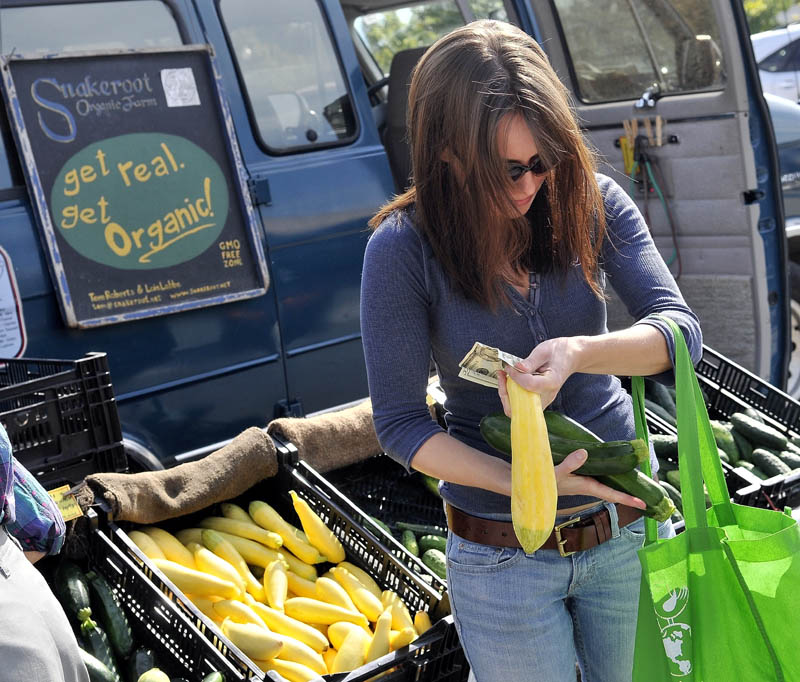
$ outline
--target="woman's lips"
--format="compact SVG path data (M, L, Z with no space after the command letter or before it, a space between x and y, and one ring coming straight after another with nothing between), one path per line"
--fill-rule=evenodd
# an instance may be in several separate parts
M534 196L533 194L526 197L518 200L514 200L514 203L518 206L525 206L533 200Z

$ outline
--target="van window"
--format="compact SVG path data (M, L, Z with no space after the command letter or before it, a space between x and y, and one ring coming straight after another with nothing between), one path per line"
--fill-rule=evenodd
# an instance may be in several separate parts
M719 45L719 32L711 0L634 0L600 3L595 0L554 0L572 62L579 97L583 102L590 103L639 98L645 90L655 85L662 95L722 89L725 79L723 58Z
M307 150L323 144L344 143L353 139L356 131L354 110L341 67L324 19L316 0L263 0L255 4L250 0L222 0L221 13L247 94L258 131L268 150L282 152Z
M781 48L767 57L759 63L759 69L770 72L781 72L798 70L799 53L800 41L795 41Z
M0 9L0 54L14 53L28 57L73 51L95 51L131 48L164 48L178 46L182 43L178 27L167 6L159 0L130 0L121 2L98 2L35 6L7 7ZM0 189L24 185L24 179L12 139L6 114L4 109L0 114L0 131L6 153L0 155Z
M508 21L508 17L502 0L470 0L467 15L463 14L456 0L437 0L432 2L415 3L413 6L395 7L385 11L369 13L356 18L353 24L356 31L384 74L388 75L392 59L395 53L401 50L429 46L440 37L472 20L487 18Z
M130 0L121 2L100 2L14 7L3 8L0 12L0 50L4 55L13 52L28 57L71 51L95 51L130 48L163 48L181 45L180 33L173 17L167 6L159 0Z

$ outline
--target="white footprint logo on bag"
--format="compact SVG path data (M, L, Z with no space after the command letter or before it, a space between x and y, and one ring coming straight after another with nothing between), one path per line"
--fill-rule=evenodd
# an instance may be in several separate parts
M666 654L668 658L671 675L675 677L683 677L692 673L692 664L689 657L692 651L691 628L688 624L676 620L683 612L688 604L689 592L686 586L671 590L662 602L654 607L660 629Z

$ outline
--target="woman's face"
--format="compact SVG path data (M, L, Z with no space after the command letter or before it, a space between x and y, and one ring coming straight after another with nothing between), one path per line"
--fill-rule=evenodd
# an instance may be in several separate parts
M538 148L525 119L519 114L511 114L504 119L497 132L497 146L500 157L508 166L510 171L515 166L527 167L533 163L538 154ZM515 215L509 217L516 217L526 214L540 188L545 181L546 175L537 175L526 168L516 181L512 181L511 198L514 205ZM516 173L523 169L517 168Z

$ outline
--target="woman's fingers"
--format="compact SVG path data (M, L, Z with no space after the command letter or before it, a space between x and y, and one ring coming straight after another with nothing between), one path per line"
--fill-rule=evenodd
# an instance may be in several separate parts
M587 452L583 449L579 449L567 456L562 463L555 467L559 495L586 495L596 497L611 502L642 509L646 508L645 502L638 498L612 488L601 483L592 477L573 474L587 459Z
M588 454L585 449L578 449L567 456L560 464L555 467L557 478L568 476L582 465L586 461Z

